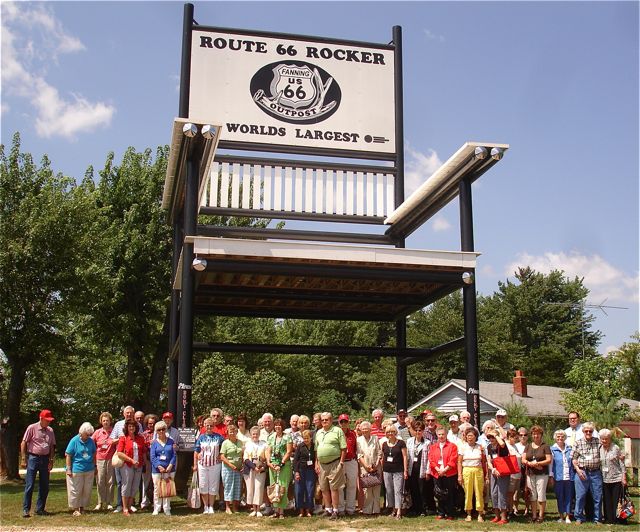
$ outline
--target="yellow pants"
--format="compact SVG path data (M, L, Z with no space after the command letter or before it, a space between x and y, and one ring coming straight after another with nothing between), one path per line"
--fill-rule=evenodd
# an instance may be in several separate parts
M483 491L484 489L484 477L482 467L478 466L476 467L463 467L463 486L465 494L465 511L470 512L473 508L473 498L474 492L476 499L476 510L483 513L484 509Z

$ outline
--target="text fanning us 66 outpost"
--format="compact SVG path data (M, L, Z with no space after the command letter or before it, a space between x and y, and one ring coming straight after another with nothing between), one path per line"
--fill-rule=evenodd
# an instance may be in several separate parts
M384 77L385 73L374 71L378 69L389 70L389 54L371 49L317 43L282 41L270 38L261 39L239 36L201 34L197 45L203 52L210 50L228 58L226 65L241 65L244 57L250 55L250 67L242 71L245 80L240 79L237 89L250 97L245 105L258 109L259 113L238 113L224 118L227 138L253 138L254 142L300 143L308 145L310 141L319 141L324 145L337 143L348 149L364 149L353 145L364 143L370 146L388 144L390 135L377 124L363 124L359 116L366 117L368 113L360 111L360 116L353 102L369 107L368 93L375 94L381 90L376 84L376 76ZM346 100L350 102L347 108L341 108ZM260 116L273 119L260 120ZM362 70L367 69L363 77ZM367 85L363 87L363 79Z

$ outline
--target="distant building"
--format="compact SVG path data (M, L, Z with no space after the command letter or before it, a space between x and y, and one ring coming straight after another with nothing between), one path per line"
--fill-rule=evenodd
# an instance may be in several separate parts
M560 402L563 398L562 392L570 392L570 389L538 385L528 385L526 378L521 370L517 370L512 383L480 381L480 416L482 421L495 417L495 412L513 402L521 403L526 407L529 417L552 417L565 418L569 414ZM421 406L427 404L444 413L451 413L466 410L466 381L462 379L452 379L416 403L408 407L410 412L419 410ZM640 401L622 398L619 402L628 404L632 411L640 406Z

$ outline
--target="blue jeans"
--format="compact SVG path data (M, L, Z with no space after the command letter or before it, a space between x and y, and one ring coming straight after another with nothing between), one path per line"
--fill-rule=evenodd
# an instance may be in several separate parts
M301 468L299 472L300 474L300 480L296 480L294 484L296 508L299 510L304 509L313 510L314 506L315 485L316 479L316 472L310 467L308 468Z
M594 522L600 521L601 517L602 485L603 484L602 475L600 470L583 470L586 476L586 480L582 481L576 472L574 483L575 485L576 501L574 515L576 521L584 522L586 519L584 515L584 508L587 493L591 493L594 505Z
M571 513L571 502L573 497L574 483L576 481L566 480L556 480L554 484L554 491L557 499L558 511L560 515L569 514Z
M122 481L121 468L115 468L115 477L117 486L116 490L117 498L117 508L123 509L122 508L123 504L122 503Z
M49 490L49 481L50 475L48 467L49 463L49 455L37 455L29 454L28 456L23 503L23 512L29 512L31 508L32 498L36 476L39 472L39 486L36 510L38 512L44 511Z

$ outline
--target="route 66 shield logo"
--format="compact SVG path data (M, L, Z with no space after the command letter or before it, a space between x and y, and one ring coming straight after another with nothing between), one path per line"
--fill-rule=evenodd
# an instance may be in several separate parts
M315 99L317 92L313 77L313 73L307 65L299 67L295 65L284 64L280 64L273 68L274 78L271 84L271 94L281 94L280 101L281 104L295 109L309 105Z
M280 62L268 64L259 69L253 76L250 83L250 90L253 100L260 109L270 116L284 122L299 124L309 124L321 122L336 112L340 104L341 98L341 90L336 80L322 68L307 62L289 60Z

